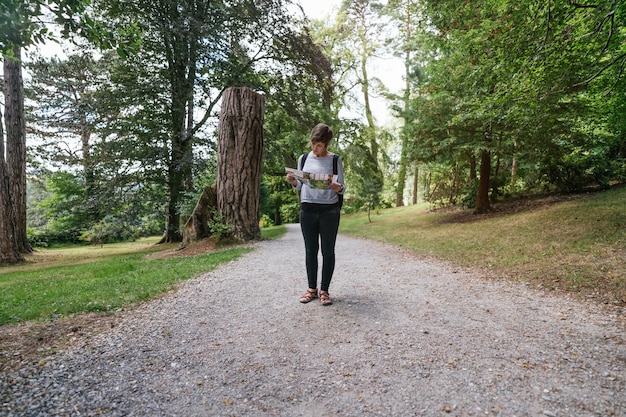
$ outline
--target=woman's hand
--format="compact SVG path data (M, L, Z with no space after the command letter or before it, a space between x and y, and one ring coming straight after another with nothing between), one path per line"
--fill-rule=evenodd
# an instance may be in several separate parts
M295 187L297 184L297 179L291 174L287 174L286 177L286 181L290 183L291 185Z
M330 188L336 192L339 193L341 192L343 187L342 184L334 182L330 184Z

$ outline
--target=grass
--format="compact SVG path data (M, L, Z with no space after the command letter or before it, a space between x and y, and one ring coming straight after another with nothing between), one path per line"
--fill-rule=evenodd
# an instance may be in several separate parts
M341 232L347 234L389 243L406 248L419 255L430 256L465 267L479 268L493 276L499 276L533 283L545 288L562 290L589 298L593 297L604 303L626 303L626 186L607 191L587 194L570 198L551 198L496 205L496 212L486 215L473 215L470 210L451 210L429 211L426 204L384 210L373 216L369 223L366 213L342 216Z
M383 210L368 219L367 213L343 215L340 228L342 233L385 242L406 248L419 255L434 257L464 267L478 268L492 276L531 282L538 286L593 298L604 303L626 303L626 186L607 191L587 194L569 198L551 198L496 205L496 211L486 215L472 215L470 210L449 210L429 211L426 204ZM226 248L203 255L151 259L148 254L176 246L154 245L157 237L132 243L47 249L39 251L26 264L0 268L0 325L74 315L87 312L116 311L138 302L153 298L173 288L180 282L206 272L247 252L250 248L239 246ZM279 238L285 231L284 227L262 228L264 238Z
M192 256L159 258L155 259L147 256L154 252L171 249L174 245L153 245L158 239L152 238L136 242L88 247L84 246L39 250L28 263L0 269L0 325L33 320L44 320L90 312L105 312L119 310L136 303L154 298L174 288L178 283L213 269L250 251L251 247L243 246L226 247L209 253ZM264 238L278 238L285 232L285 227L262 228Z

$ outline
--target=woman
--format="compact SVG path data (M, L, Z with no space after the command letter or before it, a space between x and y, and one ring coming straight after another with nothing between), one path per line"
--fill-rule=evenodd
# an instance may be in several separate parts
M341 158L328 151L328 146L333 136L333 130L326 124L318 124L312 130L310 137L311 152L300 157L298 161L298 169L312 174L337 174L336 178L324 189L313 188L307 183L303 183L291 174L287 174L286 180L300 192L300 223L305 245L308 286L307 292L299 298L301 303L307 303L319 297L322 305L327 306L333 304L328 291L335 267L335 245L340 219L340 198L345 190L343 168ZM317 288L318 262L318 254L321 243L322 263L321 283L319 292ZM336 173L333 171L336 163ZM303 157L306 161L302 164Z

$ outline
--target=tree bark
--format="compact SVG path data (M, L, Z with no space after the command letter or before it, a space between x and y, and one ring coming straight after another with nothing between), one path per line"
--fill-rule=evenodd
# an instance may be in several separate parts
M0 264L14 264L23 261L24 259L17 249L11 211L12 205L10 199L10 180L6 162L5 161L4 138L4 133L3 124L0 122ZM0 118L3 113L0 110Z
M261 238L259 223L260 217L260 191L263 143L264 97L248 88L230 88L225 91L222 100L219 124L218 150L217 195L218 210L224 222L232 227L233 238L244 240L257 240Z
M194 241L200 240L206 237L210 236L210 232L208 223L212 218L213 209L217 208L217 196L215 186L206 186L191 215L183 228L183 237L181 246L185 246Z
M488 150L483 149L481 151L480 174L478 187L477 204L474 213L477 214L482 214L490 211L489 190L489 183L491 167L491 156Z
M418 190L419 170L419 166L416 161L415 166L414 172L413 191L413 199L412 201L413 205L416 205L418 201Z
M4 66L5 120L7 145L6 152L6 159L9 179L9 187L12 215L12 219L17 249L20 253L32 253L32 248L28 241L27 234L26 193L26 130L24 110L24 95L22 75L21 50L17 46L14 50L14 59L4 59Z

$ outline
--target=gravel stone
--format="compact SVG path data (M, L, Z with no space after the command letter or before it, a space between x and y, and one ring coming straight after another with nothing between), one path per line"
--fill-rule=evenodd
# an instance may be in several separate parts
M542 292L523 284L490 280L474 272L419 257L389 245L339 235L336 248L337 264L330 292L335 304L323 308L317 300L305 305L297 301L306 288L303 244L298 225L288 225L288 235L278 240L254 243L255 250L239 259L189 281L164 296L128 312L119 325L95 337L84 344L0 376L0 416L346 416L626 416L624 318L593 305Z

